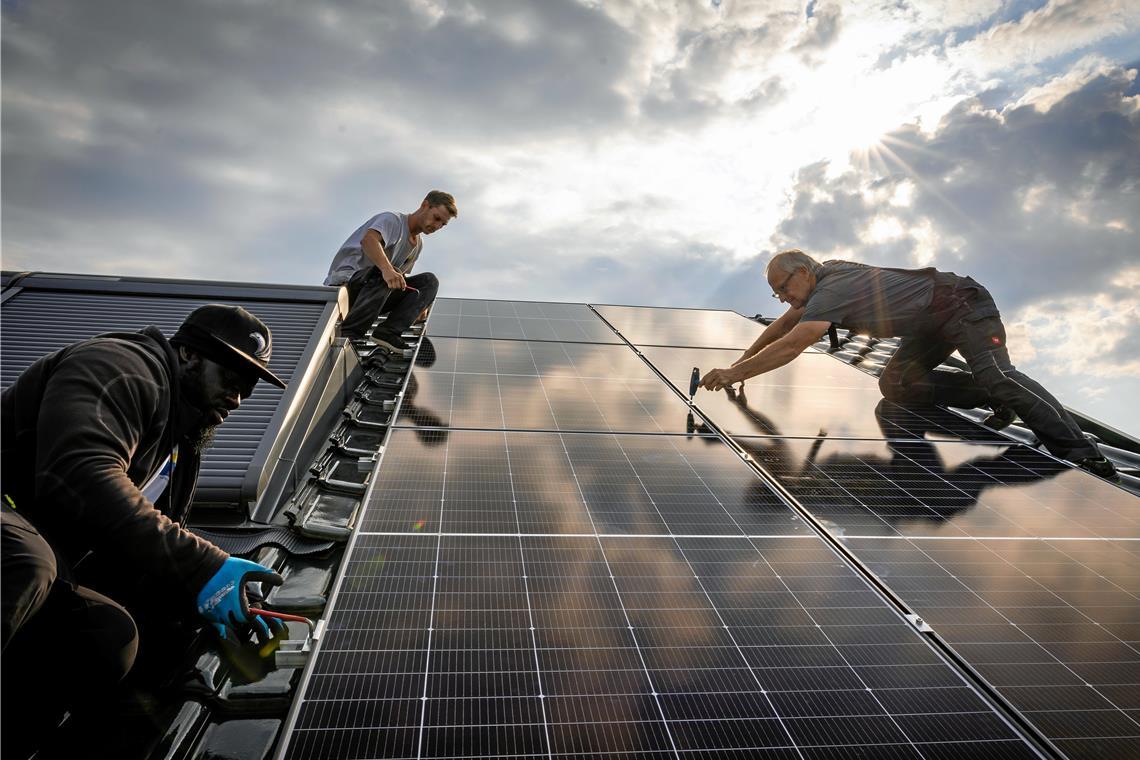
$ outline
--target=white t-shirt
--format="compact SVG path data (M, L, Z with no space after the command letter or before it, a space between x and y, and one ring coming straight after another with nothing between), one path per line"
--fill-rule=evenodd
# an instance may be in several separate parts
M369 230L376 230L382 239L384 250L394 268L405 274L410 271L422 249L422 236L413 247L410 242L407 213L382 212L368 220L350 235L335 255L324 284L331 286L343 285L358 271L372 265L362 249L363 238Z

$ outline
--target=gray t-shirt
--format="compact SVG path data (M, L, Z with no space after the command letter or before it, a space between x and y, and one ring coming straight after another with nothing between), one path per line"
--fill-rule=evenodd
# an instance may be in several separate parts
M362 250L363 238L369 230L376 230L380 235L385 252L393 267L405 274L410 272L422 249L422 236L413 247L410 241L407 213L382 212L368 220L350 235L335 255L324 284L333 286L342 285L350 279L354 273L373 265Z
M910 270L882 268L840 260L831 260L823 263L816 275L818 283L806 302L801 322L826 321L855 332L881 337L902 336L920 334L931 328L930 310L937 271L932 268Z

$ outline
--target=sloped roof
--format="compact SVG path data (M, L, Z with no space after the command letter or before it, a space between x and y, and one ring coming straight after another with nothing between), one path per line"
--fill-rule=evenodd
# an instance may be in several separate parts
M725 363L763 327L728 311L439 298L412 357L390 357L358 342L343 367L306 408L324 409L277 453L296 460L294 490L284 493L271 520L278 529L338 543L331 550L304 555L265 545L253 556L288 576L265 604L323 620L323 633L304 669L282 669L247 684L199 643L183 682L140 720L124 717L122 756L439 757L527 754L725 755L919 752L924 755L1125 756L1140 750L1129 700L1140 661L1133 646L1140 564L1138 499L1036 450L1023 432L1000 436L976 424L980 411L900 407L880 399L872 376L893 346L844 335L840 351L826 345L732 394L687 393L691 369Z

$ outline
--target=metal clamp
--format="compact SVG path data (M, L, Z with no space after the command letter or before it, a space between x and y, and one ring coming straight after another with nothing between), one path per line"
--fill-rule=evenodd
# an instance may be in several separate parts
M306 664L316 645L323 633L327 622L322 618L316 622L309 636L304 639L282 641L279 648L274 652L274 664L276 668L303 668Z
M934 633L933 629L929 624L916 614L906 614L905 617L917 630L923 633Z

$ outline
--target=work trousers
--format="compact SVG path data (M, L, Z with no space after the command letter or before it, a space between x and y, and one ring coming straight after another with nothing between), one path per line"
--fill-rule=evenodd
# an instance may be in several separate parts
M941 403L960 408L970 408L1000 404L1012 409L1054 456L1075 461L1100 455L1095 445L1084 435L1075 421L1058 400L1039 384L1013 366L1006 347L1006 331L991 297L987 290L971 280L961 279L969 286L956 292L936 290L936 300L953 302L948 318L929 334L904 337L883 371L879 381L881 391L887 399L898 402ZM956 348L969 366L970 372L955 372L936 369Z
M98 704L131 669L139 645L135 621L125 608L106 596L71 581L48 542L22 515L6 506L0 512L0 606L2 610L2 689L0 714L3 757L16 760L27 756L68 710L89 709Z
M440 283L433 273L425 273L408 276L405 283L419 291L395 290L388 288L378 267L372 265L356 272L346 284L349 300L349 310L341 325L342 336L365 337L372 324L379 315L387 314L383 330L401 333L411 325L421 311L433 303Z

